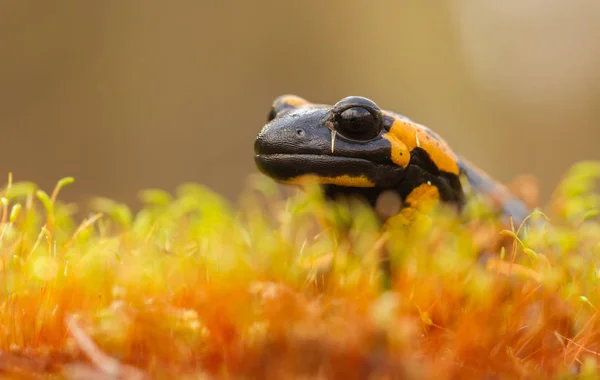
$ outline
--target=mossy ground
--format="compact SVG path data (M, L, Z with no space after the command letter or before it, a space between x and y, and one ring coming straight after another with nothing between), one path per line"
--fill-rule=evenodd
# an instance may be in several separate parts
M22 377L45 375L75 378L141 377L164 378L482 378L546 378L597 377L600 336L599 308L600 248L599 195L594 187L600 164L587 162L576 165L558 187L544 215L534 212L530 229L503 228L482 203L473 202L461 217L442 208L408 226L392 224L383 232L373 211L359 202L327 204L317 189L309 188L286 198L270 180L258 178L235 206L200 185L182 185L174 196L156 189L141 192L145 207L134 215L127 206L99 198L88 207L61 203L58 192L70 179L62 180L50 196L30 183L11 182L0 194L0 375ZM390 277L382 271L381 257L389 257Z

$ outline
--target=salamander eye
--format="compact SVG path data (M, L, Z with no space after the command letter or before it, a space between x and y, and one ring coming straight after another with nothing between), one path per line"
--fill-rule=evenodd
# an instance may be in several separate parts
M378 135L380 130L376 121L368 110L360 107L352 107L335 116L335 120L337 125L336 130L344 136L350 139L363 141L372 139Z
M365 141L370 140L378 136L382 129L382 117L381 112L377 105L368 99L360 97L348 97L340 101L331 109L334 116L334 129L339 133L345 137L352 140Z

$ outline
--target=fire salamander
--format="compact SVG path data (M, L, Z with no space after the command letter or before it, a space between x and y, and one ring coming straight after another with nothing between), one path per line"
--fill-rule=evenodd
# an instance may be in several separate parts
M295 95L283 95L274 100L267 122L255 140L255 162L261 172L282 183L297 184L307 179L323 185L325 193L330 197L341 195L360 195L374 205L378 197L385 191L391 190L396 192L402 200L402 213L414 213L421 205L442 202L454 205L460 210L466 203L465 180L474 193L491 197L500 206L500 210L507 219L511 215L516 226L520 224L531 211L506 188L469 162L456 154L438 134L400 114L380 109L373 101L364 97L352 96L342 99L333 106L312 103Z

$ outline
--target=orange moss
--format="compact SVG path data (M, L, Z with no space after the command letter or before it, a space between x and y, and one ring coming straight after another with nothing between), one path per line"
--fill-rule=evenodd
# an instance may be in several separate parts
M260 179L234 208L203 187L184 184L174 196L155 190L143 192L144 209L134 214L127 207L105 199L95 201L92 208L99 212L78 224L70 206L58 202L58 189L49 196L41 195L33 184L11 183L5 188L0 233L0 373L16 376L47 375L90 378L99 375L134 377L149 375L153 377L340 378L541 378L577 375L596 376L600 326L597 317L600 245L600 226L593 211L600 205L600 198L593 188L593 179L600 176L600 166L585 162L572 169L550 203L552 223L533 223L527 231L505 233L482 204L471 204L462 218L443 208L409 226L391 224L385 233L370 209L358 201L326 205L319 191L311 188L285 199L270 180ZM389 257L389 279L381 267L381 258Z

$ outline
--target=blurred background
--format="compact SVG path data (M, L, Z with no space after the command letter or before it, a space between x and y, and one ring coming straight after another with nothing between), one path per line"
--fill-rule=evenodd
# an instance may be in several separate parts
M256 172L253 160L253 140L265 122L272 100L282 93L294 93L315 102L332 103L349 94L371 97L383 108L394 110L436 130L459 152L505 183L520 174L534 174L540 181L545 199L570 165L581 159L600 159L600 1L594 0L565 1L561 0L359 1L206 1L196 0L162 1L140 0L52 1L0 0L0 176L12 171L16 180L33 180L49 191L60 177L74 176L76 180L61 197L75 201L96 194L134 203L139 190L150 187L172 190L184 181L199 182L234 200L246 183L247 175Z

